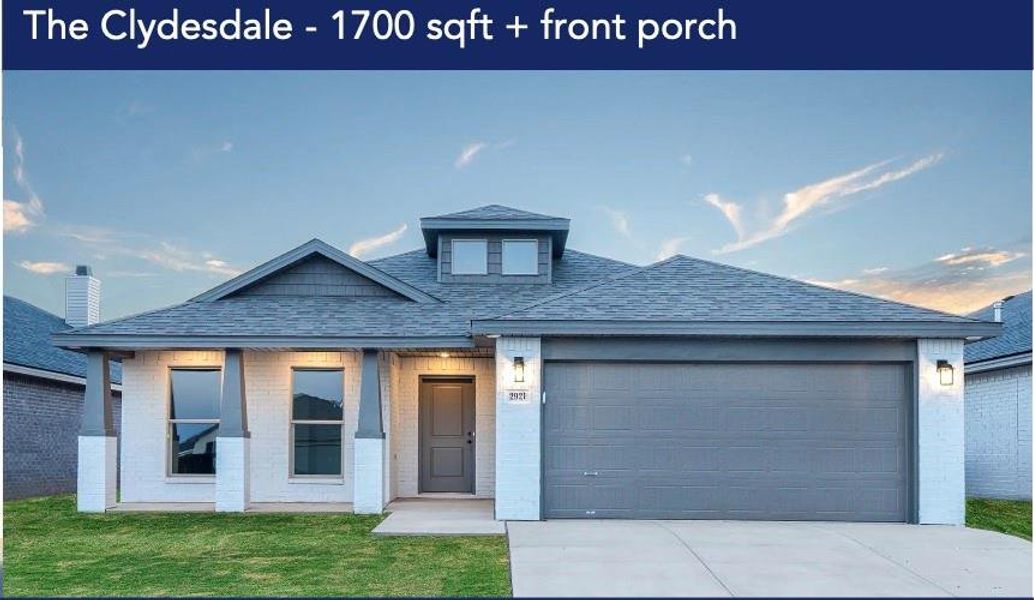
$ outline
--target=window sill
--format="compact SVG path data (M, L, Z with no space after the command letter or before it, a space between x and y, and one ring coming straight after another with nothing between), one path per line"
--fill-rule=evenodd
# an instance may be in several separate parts
M344 485L344 477L288 477L288 484L303 484L326 485Z
M165 483L184 484L216 484L216 476L165 476Z

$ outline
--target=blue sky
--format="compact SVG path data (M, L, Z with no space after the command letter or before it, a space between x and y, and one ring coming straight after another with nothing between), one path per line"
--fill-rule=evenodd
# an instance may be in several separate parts
M643 265L676 252L963 313L1030 286L1031 206L1031 74L1018 72L561 72L352 73L348 72L7 72L4 84L4 291L61 314L64 272L76 263L89 263L103 283L102 317L111 318L181 301L315 236L368 259L420 247L418 217L496 203L572 218L571 247Z

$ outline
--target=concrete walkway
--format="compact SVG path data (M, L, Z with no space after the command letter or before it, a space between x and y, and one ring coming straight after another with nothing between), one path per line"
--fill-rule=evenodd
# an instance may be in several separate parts
M507 532L503 522L494 520L493 499L429 499L419 498L393 501L386 509L391 514L371 533L379 535L502 535Z
M508 527L514 595L519 596L1031 596L1031 543L1011 536L961 527L886 524L695 521L597 521L509 522Z

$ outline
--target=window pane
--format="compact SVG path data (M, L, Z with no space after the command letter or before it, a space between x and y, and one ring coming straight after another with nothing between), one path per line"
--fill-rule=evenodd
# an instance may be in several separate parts
M214 474L216 461L216 438L218 431L218 423L171 423L171 455L172 459L171 472L175 474Z
M452 274L487 274L487 243L483 240L452 240Z
M293 420L343 420L343 370L293 370Z
M504 274L529 274L534 275L538 274L538 242L534 240L526 241L503 241L502 262Z
M299 475L341 475L341 437L342 427L338 425L322 425L294 424L294 474Z
M170 419L219 419L219 413L221 378L221 373L219 369L173 369L171 373L171 388Z

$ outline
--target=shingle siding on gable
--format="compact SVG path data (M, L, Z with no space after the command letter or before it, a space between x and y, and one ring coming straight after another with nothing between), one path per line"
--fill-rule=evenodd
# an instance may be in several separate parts
M3 384L4 450L4 498L11 499L74 492L76 487L77 452L84 391L82 386L5 373ZM121 397L116 392L113 409L113 419L117 436L121 428Z
M966 448L966 490L968 496L1014 499L1031 499L1031 365L973 374L965 376Z
M254 297L259 296L324 296L347 297L400 297L396 293L371 280L348 269L323 256L313 256L269 278L239 292L236 296Z
M552 270L552 239L548 236L513 233L506 234L490 233L465 232L453 234L443 234L439 239L439 281L443 283L501 283L524 284L545 284L551 282ZM538 242L538 275L503 275L502 270L502 240L526 240L535 238ZM451 243L453 239L483 239L487 241L487 275L452 275L452 256Z

